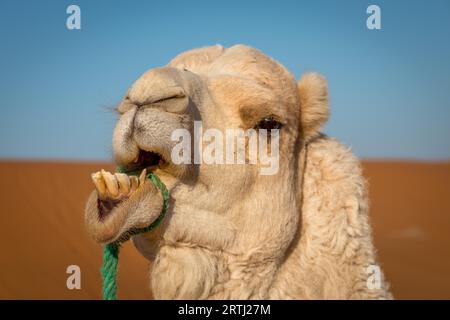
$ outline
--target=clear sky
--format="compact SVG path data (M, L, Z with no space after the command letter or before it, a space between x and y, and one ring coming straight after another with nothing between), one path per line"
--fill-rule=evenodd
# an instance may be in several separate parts
M166 64L175 54L192 48L219 43L225 46L241 43L256 47L282 63L298 77L305 71L318 71L329 79L332 115L324 131L351 146L357 155L366 158L405 158L439 160L450 158L450 1L383 1L379 0L313 1L234 1L230 0L210 1L76 1L42 1L0 0L0 158L55 158L96 160L111 159L111 136L116 116L107 109L119 102L129 85L147 69ZM366 9L372 3L381 7L382 30L368 30L366 26ZM67 30L66 25L66 7L75 3L81 7L81 30Z

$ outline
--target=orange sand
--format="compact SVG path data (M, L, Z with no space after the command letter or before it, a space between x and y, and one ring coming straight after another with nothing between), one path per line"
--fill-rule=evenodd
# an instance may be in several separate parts
M83 216L84 204L92 187L89 174L102 168L113 169L110 164L96 163L20 162L4 161L0 163L0 196L0 299L101 299L101 280L99 271L101 263L101 248L88 238L84 228ZM381 262L396 298L450 298L450 164L433 164L364 162L364 172L370 183L371 211L375 240ZM152 298L148 287L148 268L146 260L139 255L130 242L121 249L118 295L120 299L141 299ZM81 290L68 290L66 286L66 267L73 264L81 267Z

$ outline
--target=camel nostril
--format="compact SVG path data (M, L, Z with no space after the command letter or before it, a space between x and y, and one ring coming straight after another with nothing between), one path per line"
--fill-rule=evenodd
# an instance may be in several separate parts
M183 94L180 94L176 95L169 97L159 99L155 101L151 102L151 104L156 104L164 102L169 102L171 100L184 98L186 96Z
M132 99L131 101L138 109L142 109L146 108L151 109L160 109L167 112L172 113L182 113L186 110L189 100L189 98L182 87L176 86L167 86L159 88L153 88L152 94L148 94L144 99Z

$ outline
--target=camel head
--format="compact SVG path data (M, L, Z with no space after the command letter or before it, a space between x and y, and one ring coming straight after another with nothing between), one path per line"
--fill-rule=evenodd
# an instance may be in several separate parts
M302 295L288 292L283 281L296 268L301 268L300 250L306 218L302 212L305 205L305 174L308 158L307 147L310 142L323 139L318 132L328 117L328 98L326 80L317 74L306 74L298 81L280 64L257 50L243 45L230 47L214 46L189 51L177 56L166 66L147 71L130 88L117 109L119 116L113 135L114 162L130 171L150 170L160 178L170 191L170 205L168 213L163 222L157 229L133 238L136 248L147 258L153 262L150 282L154 296L158 298L264 298ZM162 207L161 193L147 180L102 172L95 175L97 188L90 196L86 209L86 222L88 231L97 242L104 243L115 241L131 230L149 225L158 217ZM258 152L250 154L250 146L256 146ZM292 288L305 294L306 290Z

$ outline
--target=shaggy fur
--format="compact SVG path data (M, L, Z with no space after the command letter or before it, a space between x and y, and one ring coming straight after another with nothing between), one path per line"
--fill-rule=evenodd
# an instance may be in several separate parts
M133 239L138 250L152 262L150 285L156 299L342 299L391 298L388 288L383 280L379 289L368 289L366 267L377 263L369 224L366 188L358 162L348 149L335 140L318 133L329 116L326 79L316 74L306 74L298 81L281 65L253 48L239 45L227 49L217 46L192 50L178 56L165 67L150 70L133 84L118 109L120 116L113 137L114 154L117 164L127 166L143 150L157 152L170 161L170 151L176 142L171 141L170 134L176 128L192 129L193 120L201 120L205 129L254 128L262 118L270 116L283 124L280 135L280 171L272 176L259 175L259 165L175 165L171 163L155 171L171 192L169 215L157 230ZM86 221L90 234L100 243L113 241L130 228L155 219L161 207L161 196L147 186L123 201L102 221L98 220L97 191L93 191L86 208Z

